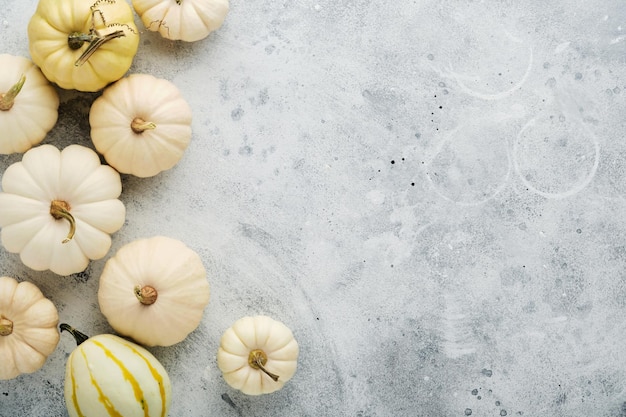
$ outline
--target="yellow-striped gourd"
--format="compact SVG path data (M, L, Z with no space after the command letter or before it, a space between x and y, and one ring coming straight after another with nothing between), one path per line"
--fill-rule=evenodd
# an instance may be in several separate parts
M171 384L167 373L158 360L147 350L136 344L111 334L101 334L90 338L66 324L60 324L61 329L70 332L76 339L78 346L70 355L67 362L65 380L65 402L70 417L161 417L167 416L171 398Z

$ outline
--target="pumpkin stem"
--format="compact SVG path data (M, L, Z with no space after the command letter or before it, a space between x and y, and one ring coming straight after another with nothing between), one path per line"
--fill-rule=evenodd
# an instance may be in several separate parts
M156 128L156 124L155 123L146 121L139 117L135 117L132 121L130 126L133 132L138 134L142 133L146 130L151 130Z
M248 362L251 367L255 369L259 369L267 375L274 381L278 381L279 376L268 371L264 367L268 360L267 355L263 351L259 349L255 349L249 353Z
M93 39L93 35L89 34L85 34L80 32L72 32L68 37L68 46L73 50L77 50L81 48L85 42L91 42Z
M0 317L0 336L6 336L10 335L13 331L13 322L10 320L6 318L2 317Z
M145 305L150 305L156 302L158 295L157 290L151 286L147 286L141 287L138 284L134 289L134 293L140 302Z
M0 111L7 111L11 109L14 104L14 100L21 90L26 80L25 75L22 75L18 82L11 87L6 93L0 93Z
M69 232L67 236L61 243L68 243L73 237L75 233L76 229L76 223L74 218L70 212L69 213L70 207L67 202L60 200L52 200L50 207L50 213L56 220L65 219L70 223L70 228Z
M68 45L71 49L76 50L80 49L85 42L90 42L88 46L74 63L76 67L83 65L100 46L113 39L126 36L124 30L118 30L101 36L96 30L92 30L91 33L87 34L76 32L71 33L68 37Z
M86 341L86 340L90 337L75 329L69 325L65 323L63 323L59 326L61 331L68 331L74 338L76 340L77 346Z

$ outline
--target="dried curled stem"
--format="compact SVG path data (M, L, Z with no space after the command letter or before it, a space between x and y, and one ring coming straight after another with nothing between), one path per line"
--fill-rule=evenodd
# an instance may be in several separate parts
M273 381L278 381L279 376L270 372L263 367L267 362L268 358L265 352L259 349L256 349L249 352L248 363L252 368L260 370L270 377Z
M50 207L50 214L57 220L64 219L68 221L70 225L70 229L66 238L61 243L67 243L74 237L76 229L76 223L74 218L70 212L70 207L68 203L64 201L60 200L52 200Z
M71 49L79 49L84 42L89 42L89 46L83 52L75 62L74 65L78 67L82 65L95 53L97 49L105 43L113 39L125 36L125 32L122 30L118 30L105 35L101 35L94 29L91 34L73 33L68 36L68 44Z
M113 39L126 36L124 29L126 29L133 33L138 34L135 30L127 24L115 23L107 23L103 11L97 8L101 3L114 4L116 0L98 0L90 7L91 13L91 26L89 33L73 32L68 37L68 45L72 50L77 50L81 48L86 41L90 44L88 46L74 63L77 67L82 65L105 43ZM100 33L96 27L96 16L98 16L102 22L103 28L119 27L124 28L105 34Z

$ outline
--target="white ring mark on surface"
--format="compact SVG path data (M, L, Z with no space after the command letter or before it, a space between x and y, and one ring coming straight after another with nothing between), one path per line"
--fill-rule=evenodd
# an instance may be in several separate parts
M425 166L427 180L431 183L436 194L455 204L468 207L481 205L491 200L499 194L507 185L512 171L512 160L505 131L505 126L499 126L505 119L496 120L496 125L492 119L483 119L473 126L462 125L450 132L446 139L440 144L435 153ZM506 171L498 180L485 181L485 177L494 172L494 167L503 168L502 159L506 159ZM441 168L448 168L445 172L437 169L436 165L438 158L441 162ZM493 129L502 134L499 140L492 139L499 136L491 134ZM467 178L464 171L481 174ZM471 180L481 182L484 188L479 190L480 184L475 187ZM484 138L491 139L494 143L485 142ZM441 185L447 182L448 190ZM474 141L467 138L475 138L480 138ZM460 184L464 179L467 184ZM468 199L467 194L473 194ZM450 195L457 194L457 198ZM496 176L492 174L491 179Z
M452 71L450 73L461 89L463 91L469 95L485 100L498 100L509 96L522 87L526 82L532 70L534 60L534 56L532 48L529 48L529 58L527 67L521 79L512 87L504 91L496 93L483 93L469 87L464 83L463 78L469 78L469 77L458 74Z
M524 125L518 134L516 140L513 145L513 165L515 170L518 174L523 184L531 191L545 198L552 199L563 199L575 195L588 186L595 176L599 165L600 157L600 148L597 137L583 124L577 124L591 139L593 147L594 157L593 165L584 179L576 185L566 191L560 192L550 192L541 190L533 185L525 176L520 168L518 155L519 151L519 145L522 136L527 130L532 128L537 125L537 119L533 118Z

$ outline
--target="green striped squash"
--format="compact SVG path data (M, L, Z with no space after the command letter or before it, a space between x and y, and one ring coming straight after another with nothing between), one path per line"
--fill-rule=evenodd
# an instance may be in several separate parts
M138 345L111 334L103 334L80 340L81 333L67 326L61 329L70 331L77 340L78 346L69 356L66 368L65 385L65 403L70 417L163 417L167 416L171 398L171 383L166 371L157 359L145 349Z

